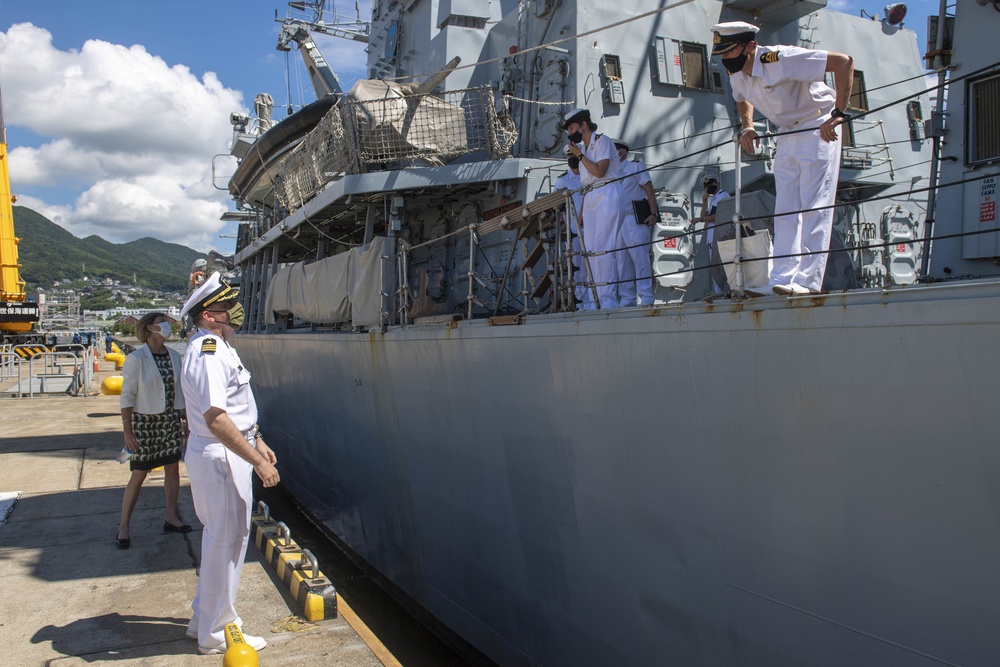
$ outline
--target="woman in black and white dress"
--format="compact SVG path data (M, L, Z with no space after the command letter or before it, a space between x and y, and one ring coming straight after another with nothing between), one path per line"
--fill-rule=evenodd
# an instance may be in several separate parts
M116 537L118 548L130 548L129 524L143 483L149 471L162 466L164 470L165 513L164 532L187 533L192 527L183 523L178 513L179 480L179 462L183 455L186 436L184 400L180 385L181 359L179 354L165 345L173 330L164 313L149 313L141 318L136 327L137 338L144 344L127 356L123 368L123 383L120 403L123 423L125 448L133 453L130 459L131 477L124 493L120 523Z

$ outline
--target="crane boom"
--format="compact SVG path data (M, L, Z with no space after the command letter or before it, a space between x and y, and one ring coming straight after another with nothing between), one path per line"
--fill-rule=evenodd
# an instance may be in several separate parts
M17 245L19 240L14 234L12 205L13 201L10 184L6 132L3 114L2 93L0 93L0 333L21 333L30 331L39 317L38 304L26 302L26 285L19 272Z
M357 17L352 19L340 16L328 9L326 1L318 0L301 2L289 2L289 8L303 15L309 14L309 18L298 18L290 15L278 21L282 24L276 48L281 51L290 51L293 43L297 45L305 63L307 71L316 94L320 99L329 95L342 95L342 90L337 76L316 45L311 34L317 33L364 43L368 43L370 35L370 23L361 19L359 10L356 4Z

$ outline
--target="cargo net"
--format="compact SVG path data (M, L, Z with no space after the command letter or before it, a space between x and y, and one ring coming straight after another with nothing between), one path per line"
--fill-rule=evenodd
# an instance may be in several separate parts
M440 94L407 95L397 86L380 81L363 81L354 87L279 165L276 192L279 203L291 212L312 198L326 184L344 174L353 174L388 168L444 165L463 155L479 152L487 159L500 159L507 156L517 138L516 128L506 111L496 112L493 91L488 87L447 92Z

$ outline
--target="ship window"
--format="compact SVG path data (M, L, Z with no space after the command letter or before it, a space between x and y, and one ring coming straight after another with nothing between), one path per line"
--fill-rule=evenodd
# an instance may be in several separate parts
M682 55L682 66L684 86L694 88L699 88L704 89L708 88L706 55L704 46L700 44L688 43L681 43Z
M869 105L867 95L867 89L865 85L864 73L855 69L854 77L849 105L850 108L857 111L869 111Z
M709 89L708 64L705 45L697 43L683 42L662 37L656 37L654 46L657 60L656 78L659 83L702 89Z
M967 89L968 137L968 161L972 164L1000 159L1000 125L996 121L1000 114L1000 76L994 76L970 82Z

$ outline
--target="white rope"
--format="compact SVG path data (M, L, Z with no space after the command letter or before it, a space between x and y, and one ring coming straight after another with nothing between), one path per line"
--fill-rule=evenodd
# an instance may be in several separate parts
M523 98L508 94L504 94L504 98L511 100L532 104L546 106L571 106L575 105L575 101L553 102L547 102L539 101Z

